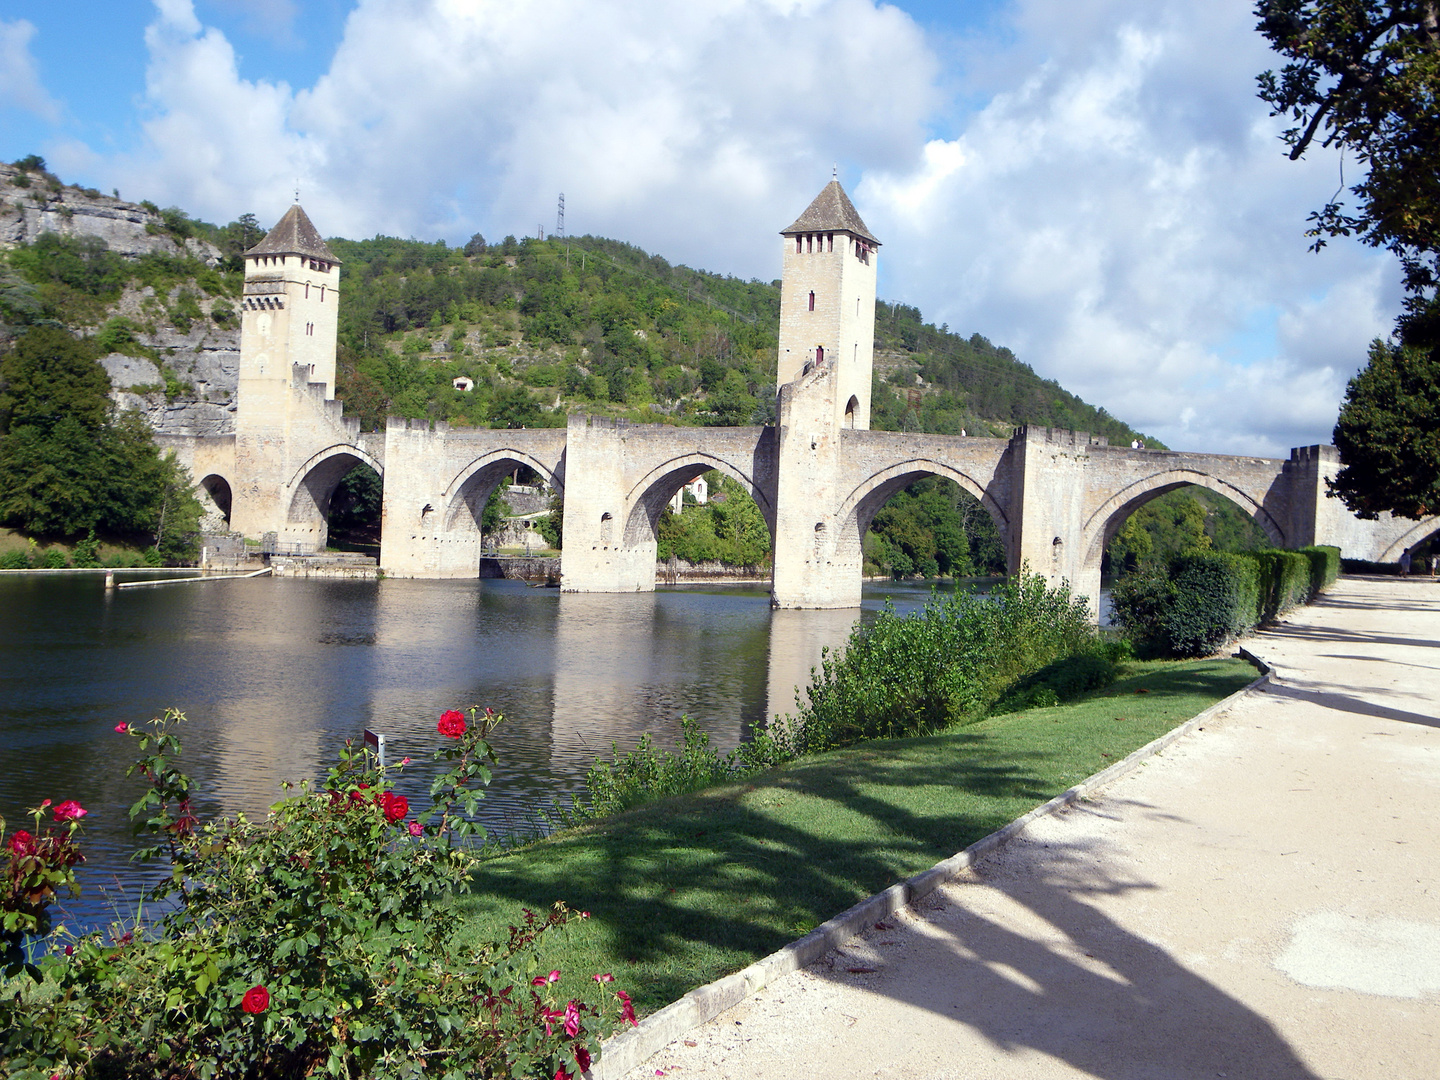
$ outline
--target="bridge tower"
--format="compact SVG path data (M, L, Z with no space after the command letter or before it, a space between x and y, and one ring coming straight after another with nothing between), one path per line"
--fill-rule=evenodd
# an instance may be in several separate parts
M868 230L836 178L831 181L793 224L783 231L783 274L777 379L777 457L772 604L778 608L857 607L860 599L860 554L858 538L852 544L836 514L845 497L841 487L846 463L841 442L869 428L870 418L878 241Z
M815 368L829 365L835 373L836 426L868 430L870 418L878 241L868 229L837 180L833 178L794 223L783 231L783 275L776 388L796 381Z
M334 401L338 320L340 263L297 202L256 246L246 252L242 301L241 342L236 417L236 477L233 486L232 528L252 537L286 530L287 510L283 493L296 466L312 451L311 443L326 436L308 431L315 413L339 415L340 403Z

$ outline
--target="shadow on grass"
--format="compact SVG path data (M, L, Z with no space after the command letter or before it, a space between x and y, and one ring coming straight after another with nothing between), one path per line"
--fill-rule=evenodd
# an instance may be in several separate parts
M543 909L559 899L594 916L553 961L589 972L614 969L642 1012L652 1011L701 985L773 952L854 903L950 856L1185 718L1217 696L1249 681L1247 666L1226 662L1145 671L1076 709L1048 709L996 718L960 730L911 739L870 742L795 763L742 783L651 803L480 865L474 876L475 893L458 902L472 933L485 938L503 930L519 908ZM1117 722L1140 707L1133 691L1146 688L1144 726Z
M629 966L627 981L641 1011L653 1011L695 987L771 953L850 905L986 835L1047 796L1045 783L1013 763L900 761L854 752L792 767L745 784L654 803L539 846L481 864L474 876L475 893L460 908L482 925L521 906L542 910L560 897L573 908L591 911L598 952L619 958ZM957 785L973 795L973 809L940 811ZM927 787L938 792L935 801L922 798ZM886 797L903 789L910 798Z

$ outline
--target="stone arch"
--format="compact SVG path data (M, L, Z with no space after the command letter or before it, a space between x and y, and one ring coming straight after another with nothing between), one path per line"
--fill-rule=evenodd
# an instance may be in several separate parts
M216 473L211 473L203 477L197 485L196 494L204 508L202 523L212 531L220 531L229 526L233 502L232 487L226 478Z
M1397 562L1402 552L1417 545L1430 536L1440 530L1440 517L1434 517L1419 522L1407 530L1384 550L1377 562Z
M1203 487L1220 495L1241 508L1263 529L1272 544L1278 548L1287 547L1285 532L1266 508L1245 492L1213 476L1188 469L1176 469L1157 473L1134 482L1114 494L1089 516L1082 527L1081 540L1085 569L1099 571L1105 548L1127 518L1146 503L1162 495L1185 486Z
M680 488L711 469L718 471L742 484L757 504L773 542L775 531L775 509L769 494L755 483L754 478L723 458L701 451L692 451L669 459L652 469L627 492L626 504L631 508L625 526L623 543L628 547L655 539L660 515Z
M335 444L313 455L299 467L286 487L288 497L284 540L313 543L317 549L324 547L328 539L328 521L330 502L336 488L345 475L358 465L366 465L383 479L384 469L380 462L362 448L348 444Z
M847 429L853 429L859 404L857 396L852 395L847 403L844 414L843 423L843 427Z
M938 476L951 480L976 499L989 514L1006 545L1008 570L1015 570L1008 516L985 487L968 474L950 465L928 458L912 458L877 471L855 486L841 504L835 518L840 524L835 540L837 560L853 560L856 566L861 565L861 547L864 535L880 510L890 498L905 487L929 476ZM822 527L817 524L817 534Z
M484 508L495 488L505 476L521 465L530 468L544 478L550 486L563 495L564 486L554 470L529 453L512 447L505 447L490 451L476 458L460 470L444 491L445 509L443 528L447 532L457 528L470 528L478 533Z

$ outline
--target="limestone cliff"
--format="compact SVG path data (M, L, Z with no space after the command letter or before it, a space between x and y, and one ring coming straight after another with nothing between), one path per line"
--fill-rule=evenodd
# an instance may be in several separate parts
M158 434L208 436L233 434L239 355L239 326L227 329L210 317L217 302L230 302L223 297L198 296L199 315L182 328L167 315L184 285L172 287L162 296L152 287L136 287L133 281L106 310L106 318L123 317L136 327L135 342L149 357L114 352L100 359L111 379L113 397L121 408L141 411ZM141 205L61 182L49 173L0 164L0 250L34 242L46 232L68 237L98 237L112 252L132 260L148 254L193 258L209 267L218 267L223 253L214 244L197 237L177 238L165 226L164 218ZM69 327L84 337L99 331L99 325Z
M165 230L163 218L142 206L94 191L60 183L47 173L25 172L10 165L0 164L0 249L34 242L45 231L73 237L94 236L103 239L112 251L131 259L150 252L172 255L189 255L214 267L222 255L215 245L196 237L178 241Z

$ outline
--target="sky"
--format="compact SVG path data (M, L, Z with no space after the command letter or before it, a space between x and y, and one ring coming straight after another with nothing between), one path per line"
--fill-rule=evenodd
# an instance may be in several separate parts
M1369 341L1389 334L1403 294L1393 258L1344 240L1310 252L1305 217L1356 176L1333 151L1290 162L1278 137L1282 125L1255 96L1255 75L1279 64L1255 30L1249 0L538 0L0 0L0 160L39 152L64 180L159 203L223 224L248 211L272 223L299 194L323 234L355 238L385 234L462 244L477 231L489 239L555 230L557 195L565 193L567 233L614 236L689 266L768 281L780 276L779 235L836 171L878 239L881 300L917 305L929 321L1006 346L1037 372L1177 449L1272 456L1329 439L1347 380L1363 365Z

